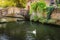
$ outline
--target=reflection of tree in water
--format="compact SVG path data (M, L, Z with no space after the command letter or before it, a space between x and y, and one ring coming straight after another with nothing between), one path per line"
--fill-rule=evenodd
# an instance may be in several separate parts
M4 24L5 26L5 27L1 29L0 27L0 33L3 29L3 32L1 32L9 36L9 40L58 40L60 39L60 34L59 36L60 32L60 28L58 28L54 26L45 25L37 23L30 22L26 21L28 22L24 22L20 21L22 22L12 22ZM2 23L2 25L1 28L3 25ZM34 33L35 33L35 34L34 35ZM37 38L38 39L36 39L36 38Z
M59 29L52 26L53 27L45 25L40 25L40 28L38 25L37 30L37 40L59 40L60 38L59 39L60 35L59 36L60 32L58 32L60 28Z
M2 24L0 24L0 33L4 33L6 26L6 24L4 23Z
M33 38L35 35L32 33L28 33L27 31L31 32L34 31L35 27L34 29L34 25L33 27L29 22L21 23L23 24L16 22L18 23L8 23L6 29L7 32L5 32L9 34L7 35L11 35L9 36L14 35L11 37L15 37L19 39L20 38L22 40L27 38L25 37L26 35L27 34L31 36ZM27 26L27 24L28 24L28 25Z

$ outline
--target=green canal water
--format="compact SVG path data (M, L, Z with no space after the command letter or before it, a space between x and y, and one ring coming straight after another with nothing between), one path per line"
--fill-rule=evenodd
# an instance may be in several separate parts
M19 21L21 22L16 22L4 23L0 24L0 40L60 40L60 27L59 26L47 25L42 24L38 23L31 22L25 21Z

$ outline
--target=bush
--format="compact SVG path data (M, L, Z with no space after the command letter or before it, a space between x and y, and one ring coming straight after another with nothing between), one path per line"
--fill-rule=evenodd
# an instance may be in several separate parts
M44 20L43 16L42 16L44 11L46 8L46 4L43 2L38 1L40 2L35 2L31 3L30 14L30 15L34 14L32 13L35 12L35 16L33 18L34 21L41 20L41 19ZM39 15L40 15L40 16L39 17ZM31 20L32 20L32 19L31 18Z

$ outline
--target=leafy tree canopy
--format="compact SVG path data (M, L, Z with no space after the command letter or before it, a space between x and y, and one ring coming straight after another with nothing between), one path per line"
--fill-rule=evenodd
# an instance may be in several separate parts
M25 0L0 0L0 7L7 7L14 6L21 7L25 7L27 1Z

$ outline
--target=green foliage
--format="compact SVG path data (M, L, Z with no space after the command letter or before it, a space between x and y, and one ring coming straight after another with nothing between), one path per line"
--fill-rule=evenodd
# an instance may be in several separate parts
M60 4L58 4L58 8L60 8Z
M40 2L35 2L31 4L31 8L30 8L30 15L32 15L33 16L33 19L30 20L38 21L39 20L39 22L44 23L49 21L49 22L52 22L52 21L46 19L50 19L50 16L52 12L54 11L54 7L53 6L50 6L48 7L46 6L45 2L42 2L42 0L40 0ZM44 12L46 13L46 15L48 17L44 18ZM34 15L32 15L34 11L35 12ZM34 15L35 15L35 16Z
M15 6L15 3L13 1L5 0L0 0L0 7L6 7L11 6Z
M56 0L56 3L59 4L60 4L59 0Z
M7 7L14 6L21 7L25 7L26 6L26 2L28 1L24 0L0 0L0 7Z
M38 7L42 8L43 9L44 9L46 5L44 4L46 3L41 2L37 2Z
M34 10L34 13L37 9L37 5L36 4L38 3L34 2L32 4L31 2L30 12L31 14Z
M38 19L38 17L35 13L34 11L33 13L30 17L30 21L31 20L37 21Z
M45 7L46 9L46 4L43 2L33 2L32 4L31 2L31 6L30 10L32 14L33 11L37 12L37 10L40 11L42 10L43 11Z
M56 3L59 8L60 8L60 0L56 0Z
M13 2L15 2L17 7L25 7L27 2L27 0L13 0Z
M42 15L43 11L46 9L46 5L45 2L41 2L39 1L39 2L33 2L33 3L31 3L31 8L30 8L30 15L32 15L34 11L35 13L34 19L32 20L37 21L37 20L43 20L44 21L44 19L43 16L38 17L38 15ZM37 14L39 14L37 15ZM39 12L39 13L38 12Z
M34 21L37 21L38 20L38 16L36 14L34 17Z
M44 23L48 20L45 18L41 18L40 17L39 22Z
M48 21L50 18L51 13L54 11L54 7L52 6L50 6L46 8L47 16Z

